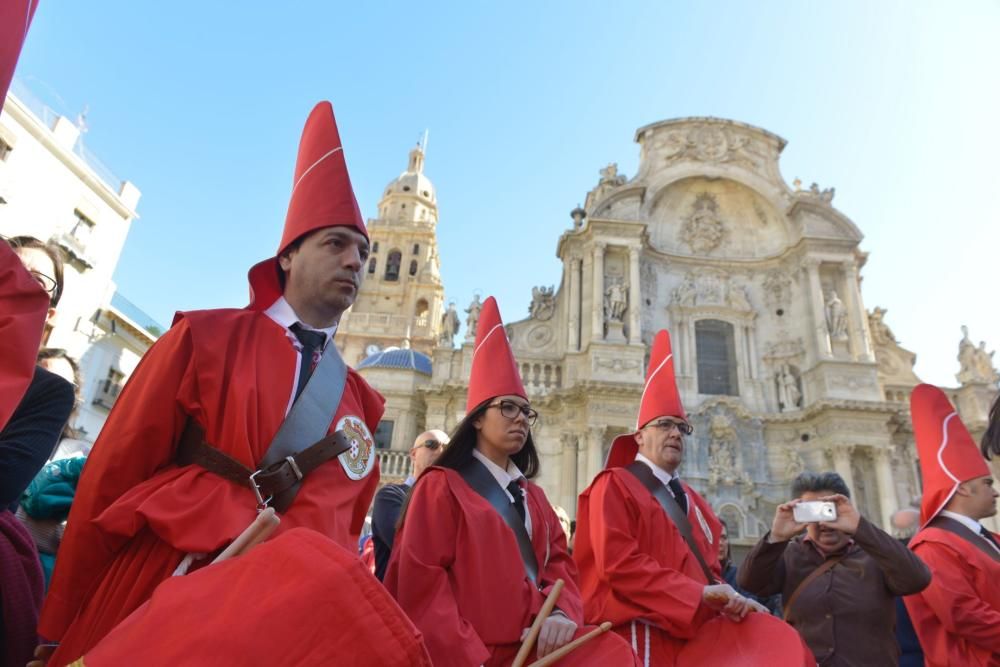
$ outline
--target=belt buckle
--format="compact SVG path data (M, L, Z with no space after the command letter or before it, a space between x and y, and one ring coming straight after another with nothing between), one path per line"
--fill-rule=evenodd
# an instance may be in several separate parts
M289 465L293 473L296 477L297 481L301 482L304 476L295 459L293 455L285 456L285 460Z
M257 470L249 476L249 480L250 486L254 493L257 503L257 512L260 513L269 506L269 504L273 499L273 495L264 499L261 493L260 487L257 483L255 478L264 471L261 470Z

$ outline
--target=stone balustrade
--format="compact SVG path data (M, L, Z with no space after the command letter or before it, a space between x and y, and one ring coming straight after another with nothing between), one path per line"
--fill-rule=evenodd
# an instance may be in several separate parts
M545 394L563 386L563 368L559 362L550 360L541 360L535 361L525 360L520 363L521 378L526 390L530 394Z
M382 482L400 482L406 479L410 475L411 469L411 461L408 451L384 450L379 450L377 452Z

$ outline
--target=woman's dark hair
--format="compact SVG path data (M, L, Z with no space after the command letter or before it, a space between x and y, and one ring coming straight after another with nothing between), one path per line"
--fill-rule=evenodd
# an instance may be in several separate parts
M32 236L16 236L8 239L8 243L16 251L21 248L39 249L46 253L52 262L54 275L50 277L55 280L56 285L51 294L50 304L53 308L57 306L63 292L64 280L63 260L61 250L53 244L44 242Z
M821 473L803 472L796 477L792 484L791 494L792 498L799 498L806 492L831 491L837 494L841 494L850 499L850 492L843 478L838 473L830 471Z
M988 426L983 435L981 441L981 450L984 457L989 461L995 455L1000 455L1000 394L994 401L990 410Z
M474 426L474 422L485 413L491 402L497 397L492 397L479 405L463 418L450 435L450 442L432 467L442 467L457 470L461 468L473 458L472 454L477 442L477 431ZM521 450L509 458L513 462L527 479L532 479L540 473L540 460L529 428L527 438ZM418 478L403 504L396 526L397 531L402 527L410 501L420 478ZM426 469L421 478L427 473Z
M66 349L58 348L42 347L37 354L36 361L40 363L47 360L62 359L66 361L72 369L75 401L72 411L60 436L60 440L67 438L75 439L79 437L79 433L71 424L77 415L82 399L81 391L82 387L82 375L77 361L67 353Z

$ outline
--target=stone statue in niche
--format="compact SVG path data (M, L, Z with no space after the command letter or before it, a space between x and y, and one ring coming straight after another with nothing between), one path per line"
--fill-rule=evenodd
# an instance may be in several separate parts
M872 337L876 345L887 345L898 342L896 338L888 326L884 323L884 316L887 310L877 306L869 315L869 324Z
M482 305L479 294L475 294L473 300L465 311L467 313L466 326L466 340L474 341L476 336L476 331Z
M720 483L734 483L742 479L736 468L736 461L735 450L736 432L729 418L722 414L716 414L711 419L709 427L710 442L709 447L709 483L714 486Z
M785 456L786 460L785 467L785 475L787 479L793 479L803 472L805 469L804 461L800 453L795 449L793 445L789 445L785 450Z
M626 311L628 307L628 285L622 281L620 280L611 283L606 289L604 296L604 310L606 322L622 322Z
M692 206L691 212L685 220L680 233L681 240L689 246L695 253L707 253L718 247L722 241L725 233L725 228L720 216L718 203L714 195L706 191L697 196Z
M555 307L554 286L547 287L538 286L532 288L532 300L529 309L530 316L534 319L545 321L551 319L554 313Z
M454 302L450 302L446 312L442 315L441 322L441 330L439 338L439 345L450 347L453 345L453 338L458 332L460 325L459 317L456 310Z
M802 397L801 392L798 386L798 380L792 371L790 366L786 363L781 365L776 375L778 394L779 408L781 412L786 412L794 410L800 407Z
M832 340L839 341L847 340L847 314L845 306L838 296L835 290L831 290L828 295L826 302L826 315L827 327Z

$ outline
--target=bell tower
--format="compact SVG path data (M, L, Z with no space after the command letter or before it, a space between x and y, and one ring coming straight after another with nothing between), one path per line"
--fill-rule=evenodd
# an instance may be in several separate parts
M367 222L371 241L371 252L356 302L342 319L335 339L347 363L354 366L367 357L391 347L406 347L430 355L438 340L444 308L444 288L440 275L440 264L436 235L438 216L435 188L423 171L426 139L410 151L406 170L387 185L378 206L377 216Z

